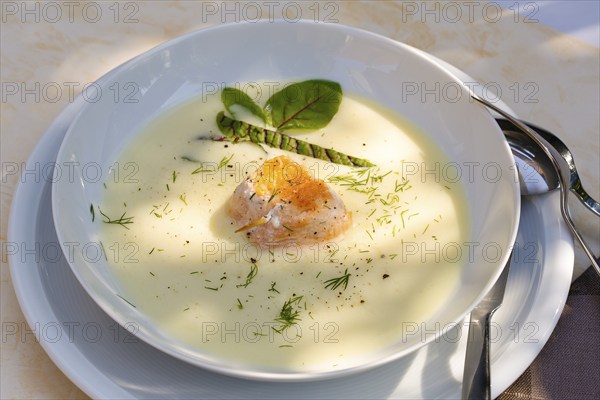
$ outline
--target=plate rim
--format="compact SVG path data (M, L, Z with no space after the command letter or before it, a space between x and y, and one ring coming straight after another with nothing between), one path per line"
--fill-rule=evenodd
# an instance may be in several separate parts
M35 333L39 343L47 354L63 373L77 386L89 396L97 398L113 398L117 395L121 398L135 398L128 392L111 380L107 379L99 369L73 344L65 346L61 343L57 344L39 339L37 330ZM570 279L558 280L547 279L560 288L562 282L562 296L554 304L555 312L552 319L548 324L547 330L538 344L531 344L519 342L513 345L520 350L520 358L529 358L524 363L500 356L500 360L492 358L492 367L497 369L502 363L504 368L510 365L511 369L501 368L502 374L496 376L492 389L492 395L498 395L514 382L531 363L548 340L557 323L567 298ZM38 271L25 268L15 256L8 256L8 262L10 269L11 278L17 299L27 322L31 324L43 319L35 317L39 315L38 305L30 299L24 289L28 280L40 280ZM26 191L36 191L37 184L20 183L15 193L9 219L8 240L18 239L26 235L25 229L31 231L30 227L22 228L18 227L18 221L24 212L29 210L22 210L20 198L27 195ZM51 141L60 121L67 119L75 105L68 105L50 126L28 159L28 162L34 161L45 151L47 143ZM559 272L567 277L573 270L573 243L570 239L566 244L571 253L564 256L571 261ZM77 365L67 362L73 358L77 358L86 365ZM90 371L95 373L95 380L88 380ZM565 224L560 222L563 231L567 232ZM554 219L560 220L560 215L552 215ZM43 315L47 320L49 315ZM101 383L105 380L107 385Z
M46 144L53 139L51 134L58 135L54 131L60 129L60 125L64 125L68 120L72 121L78 114L77 107L83 105L78 97L74 102L68 105L55 119L50 125L28 158L27 163L34 161L45 151ZM88 394L101 397L109 396L94 385L89 385L83 380L79 379L78 371L64 362L63 357L52 345L43 340L39 340L41 345L53 361L74 383ZM17 268L20 264L13 256L8 256L8 261L11 277L19 303L28 322L34 321L33 317L35 305L29 302L23 290L23 281L27 276L22 274ZM26 195L22 194L31 188L25 183L20 183L14 193L13 202L10 209L7 240L11 240L19 236L18 223L20 202L17 200ZM554 329L568 293L568 289L561 304L558 307L550 332ZM122 64L104 75L98 81L105 79L111 74L139 57L143 56L143 54ZM155 49L181 39L198 31L194 31L183 36L161 44L152 49ZM535 353L534 358L543 346L539 346ZM573 250L573 245L571 241L569 249ZM570 261L570 271L574 267ZM94 365L90 362L90 367L96 369ZM529 364L526 364L522 370L526 369ZM34 279L40 279L38 274ZM542 342L546 343L548 338ZM115 397L114 393L109 395Z

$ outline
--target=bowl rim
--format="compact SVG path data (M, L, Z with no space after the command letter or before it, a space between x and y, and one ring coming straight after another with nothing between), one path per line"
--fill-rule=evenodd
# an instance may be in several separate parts
M438 339L444 332L440 331L406 348L364 363L346 368L317 372L276 372L254 371L250 369L239 369L231 363L221 360L217 362L190 356L177 350L175 345L158 341L144 328L143 324L138 324L140 329L134 334L148 344L165 353L196 366L227 375L252 380L283 382L314 381L335 378L365 371L401 358ZM104 74L97 81L111 75L111 79L116 79L116 75L170 47L197 36L210 32L229 29L245 29L254 27L273 26L279 27L289 25L291 22L281 19L249 21L216 25L192 31L159 44L130 59ZM316 29L332 30L381 42L404 50L423 61L455 83L466 93L471 93L472 89L466 85L445 67L428 57L424 52L406 44L367 30L342 24L317 24L308 20L299 20L292 25L305 27L317 25ZM74 262L67 257L69 266L81 285L94 301L108 316L121 325L127 321L126 317L95 291L77 269ZM474 301L459 316L450 319L457 324L463 320L491 288L500 275L511 252L505 251L498 262L495 272ZM513 201L515 213L512 217L512 227L507 244L511 249L516 239L521 212L518 173L515 167L513 171ZM65 145L77 131L73 128L88 107L94 106L88 102L82 106L71 122L58 151L56 161L64 159ZM58 195L58 184L52 183L52 211L55 222L59 220ZM56 231L63 253L68 254L69 249L61 231L56 223ZM512 155L508 145L505 141L502 153L512 161ZM489 129L495 128L496 134L503 135L499 127L493 122ZM114 294L117 294L103 282L101 285ZM134 310L134 315L145 316L142 312ZM476 104L480 109L487 110L482 105ZM489 118L492 123L493 118L490 113Z

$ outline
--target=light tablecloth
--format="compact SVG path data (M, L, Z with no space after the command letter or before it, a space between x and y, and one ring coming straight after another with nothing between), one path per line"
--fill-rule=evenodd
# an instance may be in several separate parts
M519 8L512 2L501 2L504 8L489 2L450 2L438 3L426 1L254 2L252 8L243 2L154 2L138 1L110 2L53 2L43 3L3 1L0 31L2 98L0 124L2 172L0 240L6 241L9 207L19 179L11 168L24 162L49 124L83 87L126 60L160 43L191 31L215 24L251 21L261 13L262 18L285 18L291 23L298 17L322 23L341 23L366 29L412 45L451 63L479 81L501 91L503 100L523 118L543 126L559 135L573 151L585 185L595 198L600 198L600 116L600 65L598 48L577 38L573 34L593 43L598 33L598 14L586 3L567 6L564 18L555 18L557 2L522 2ZM502 399L600 398L600 291L598 278L589 270L574 285L558 327L539 357L518 381L502 395ZM3 251L1 271L1 301L3 326L1 384L2 398L86 398L84 394L70 382L52 362L30 334L25 341L16 340L21 335L4 336L5 322L21 324L24 320L11 285L6 256ZM600 245L600 221L576 206L575 220L598 254ZM577 249L575 272L579 276L590 264ZM539 16L545 16L550 24L569 33L561 33L539 22ZM13 94L16 83L20 90Z

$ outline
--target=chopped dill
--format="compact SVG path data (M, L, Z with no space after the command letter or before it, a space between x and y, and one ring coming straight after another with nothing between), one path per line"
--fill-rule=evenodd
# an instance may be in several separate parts
M299 314L301 312L293 307L298 307L298 305L302 300L304 296L297 296L289 299L284 303L281 309L277 318L274 319L281 324L279 329L272 327L278 333L282 333L286 329L300 321Z
M154 277L155 275L153 272L149 271L149 274Z
M252 199L256 194L256 192L254 192L249 198L249 200L253 200Z
M209 169L205 169L202 165L201 167L199 167L193 171L192 172L191 174L196 174L206 172L213 172L213 171Z
M217 170L219 170L226 166L233 157L234 155L233 153L231 156L227 157L223 157L219 163L217 167Z
M189 157L187 156L182 156L181 159L185 161L196 163L200 163L201 162L197 160Z
M425 233L428 229L429 228L429 224L427 224L427 225L423 231L422 234L426 234Z
M243 305L238 297L237 302L238 304L237 305L238 309L241 309L239 310L243 309Z
M349 275L348 270L347 267L343 275L339 277L330 279L324 282L325 284L325 288L330 288L328 289L334 290L343 285L343 289L345 290L347 288L349 280L350 274Z
M404 191L409 189L413 187L411 186L409 186L409 180L405 178L402 178L402 182L400 184L396 179L394 191L396 192L396 193L400 191L400 192L404 192Z
M330 258L332 258L339 252L339 248L338 248L334 249L334 250L330 252Z
M126 226L133 223L133 216L129 217L125 217L126 213L125 211L118 219L113 219L108 216L99 209L100 214L105 218L104 223L111 224L117 224L122 226L127 229L130 229Z
M408 211L409 210L405 210L401 212L400 215L402 223L402 227L404 230L405 226L405 221L404 216Z
M168 183L167 182L166 187L167 191L170 191L170 188Z
M94 209L93 204L90 204L90 211L92 218L92 222L96 221L95 220L95 213Z
M153 247L148 254L150 255L154 252L155 248Z
M172 174L172 182L175 183L176 181L176 180L178 173L175 171L173 171Z
M210 287L206 286L203 288L215 291L217 291L220 289L217 287Z
M190 274L196 274L199 272L197 271L194 271L190 272Z
M293 231L293 229L292 229L287 226L282 224L282 227L289 231Z
M247 276L246 277L246 282L243 284L239 284L235 286L238 287L242 287L246 288L253 280L256 276L258 272L258 268L256 264L253 263L250 268L250 270Z
M133 307L136 308L136 306L126 299L120 295L119 294L115 294L124 301L126 302Z
M103 244L102 241L99 241L101 248L102 252L104 256L105 261L108 261L105 249Z
M270 200L274 200L272 199L279 194L280 190L278 189L274 191L268 200L268 203L272 201Z
M276 282L272 282L271 284L271 288L267 291L277 292L276 293L280 294L280 292L275 288Z
M183 310L184 312L189 310L191 308L188 307Z

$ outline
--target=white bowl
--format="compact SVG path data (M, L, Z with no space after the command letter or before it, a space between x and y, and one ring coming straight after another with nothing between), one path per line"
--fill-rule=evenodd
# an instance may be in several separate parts
M305 22L291 23L278 21L225 25L194 32L159 46L119 67L118 72L102 85L88 90L86 104L68 131L57 158L57 164L66 173L54 183L52 194L53 215L59 239L75 275L90 295L106 313L123 326L134 320L138 327L137 336L166 353L199 366L225 373L252 379L293 380L321 379L364 370L406 355L443 334L449 326L460 321L493 285L506 261L517 232L520 207L518 180L511 153L502 133L488 112L470 99L468 91L449 73L408 46L368 32L344 26ZM450 160L460 166L464 177L473 176L463 180L472 221L470 241L475 249L461 273L459 286L428 321L419 321L418 326L426 330L438 327L435 332L411 335L368 356L364 362L346 368L311 371L272 371L249 365L235 365L230 360L210 358L199 349L172 338L146 316L120 298L121 287L104 258L83 257L81 252L72 252L73 244L98 243L97 227L90 219L90 204L98 204L103 192L102 178L95 181L89 177L97 172L105 178L120 153L142 126L170 107L215 87L213 83L302 80L315 77L337 81L344 89L374 100L397 111L420 128L442 147ZM133 98L138 102L127 102L125 95L139 89ZM486 246L492 250L501 249L499 256L480 250ZM481 173L487 173L489 179L482 179Z

